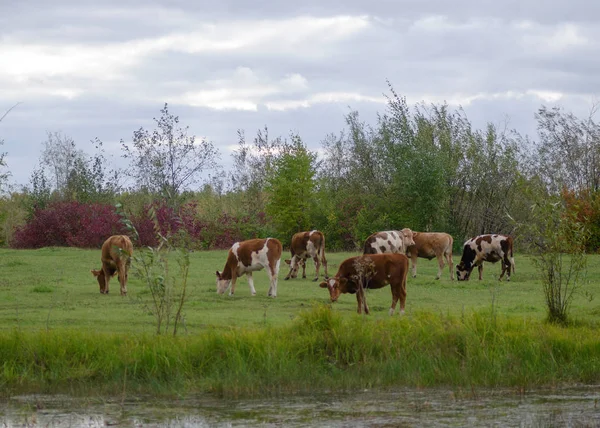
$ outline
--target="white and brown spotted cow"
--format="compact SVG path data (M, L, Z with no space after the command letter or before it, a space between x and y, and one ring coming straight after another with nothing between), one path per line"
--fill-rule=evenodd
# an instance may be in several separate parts
M282 245L280 241L274 238L267 238L265 239L254 239L238 242L233 245L229 251L226 263L223 272L216 271L217 282L216 280L218 294L222 294L230 287L229 295L233 295L235 291L236 279L246 273L246 275L252 296L256 294L253 282L252 272L266 268L270 281L270 287L267 296L276 297L277 293L277 279L282 251Z
M313 281L317 281L319 277L319 272L321 264L323 264L326 278L328 277L327 262L325 255L325 239L323 233L317 230L307 232L299 232L293 235L291 242L290 249L292 256L290 260L284 260L290 267L290 273L283 279L296 278L301 264L303 272L301 277L306 279L306 261L309 257L313 259L316 269L316 275Z
M129 237L124 235L113 235L104 242L101 249L101 258L102 266L100 270L91 270L91 272L97 279L100 289L101 294L109 294L109 284L111 277L117 274L120 285L120 294L123 296L127 295L127 290L128 272L130 265L133 252L133 246Z
M452 236L446 233L432 232L413 232L414 245L408 247L406 253L411 260L412 268L412 273L413 279L417 274L417 257L429 259L430 260L436 257L438 262L438 271L436 279L440 279L443 271L445 258L449 268L450 275L450 279L454 281L453 268L454 268L452 256L453 239Z
M369 315L369 309L359 291L358 274L362 269L363 277L367 276L366 289L376 289L381 288L389 284L392 292L392 304L388 314L393 315L398 301L400 301L400 314L404 313L406 298L406 282L408 271L408 258L402 254L388 254L372 254L347 258L341 263L335 276L320 283L320 287L329 289L331 302L335 302L342 293L357 294L358 311L359 315L364 307L365 313ZM363 274L368 271L368 275Z
M399 231L394 230L390 231L377 232L370 235L365 241L364 246L363 254L376 254L391 253L406 254L406 248L415 244L413 237L413 233L410 228L405 228Z
M510 281L511 269L514 274L513 240L510 236L495 234L488 234L484 235L480 235L470 239L464 243L463 254L460 262L456 267L457 280L468 280L473 269L477 265L479 273L479 279L482 280L483 262L495 263L502 260L502 271L499 279L501 281L506 271L507 277L507 281Z

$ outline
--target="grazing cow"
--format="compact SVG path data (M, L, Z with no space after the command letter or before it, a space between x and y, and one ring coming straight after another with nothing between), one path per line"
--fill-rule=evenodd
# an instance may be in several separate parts
M366 255L348 258L342 262L335 276L320 283L320 288L328 288L332 302L336 301L341 293L357 293L358 311L359 315L364 307L365 313L369 315L369 309L359 289L360 274L362 270L362 278L366 277L365 288L372 289L378 289L390 284L392 293L392 304L388 314L393 315L398 300L400 300L400 314L404 313L406 297L406 282L408 271L408 258L402 254L378 254Z
M130 266L130 262L133 252L133 246L129 238L124 235L115 235L108 238L103 244L101 250L101 259L102 265L101 270L91 270L91 273L96 277L99 284L101 294L109 294L109 282L111 277L117 273L120 286L120 294L124 297L127 293L127 289L128 271Z
M406 254L406 249L410 246L415 244L413 237L413 232L409 228L405 228L399 231L388 231L372 233L365 241L363 254L372 254L393 253Z
M253 283L252 272L266 268L270 281L270 287L268 292L268 296L276 297L277 293L277 279L282 251L282 245L280 241L274 238L267 238L265 239L254 239L238 242L233 245L229 251L226 263L223 272L216 271L217 283L217 294L223 294L231 285L229 295L233 295L235 291L236 280L245 273L247 278L250 289L252 295L257 294Z
M440 279L444 266L444 256L449 267L450 279L454 281L453 268L454 268L452 256L453 239L452 236L446 233L429 232L413 232L414 245L408 247L406 253L410 258L412 266L412 273L413 279L417 274L417 257L429 259L437 258L439 268L436 279Z
M290 273L283 279L296 278L301 263L303 271L302 278L306 278L306 261L309 257L313 259L316 269L316 276L312 281L317 281L319 277L319 271L322 262L325 272L325 278L328 278L327 262L325 255L325 239L323 233L317 230L307 232L299 232L293 235L290 248L291 254L291 260L284 260L290 267Z
M501 281L506 271L507 275L507 281L510 281L511 268L514 274L513 240L512 237L503 235L493 234L480 235L470 239L464 243L463 254L460 262L456 267L457 280L468 280L473 269L477 265L479 273L479 279L482 280L483 261L494 263L498 261L502 261L502 271L499 279Z

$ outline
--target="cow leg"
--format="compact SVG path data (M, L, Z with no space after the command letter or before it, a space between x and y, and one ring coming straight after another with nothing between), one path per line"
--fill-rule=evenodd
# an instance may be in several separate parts
M253 279L252 272L247 272L246 275L248 283L250 290L252 296L256 295L256 291L254 285Z
M451 251L445 254L446 261L448 265L450 273L450 279L453 280L454 280L453 261L452 257L452 253Z
M104 284L105 282L104 290L104 294L108 294L109 292L109 283L111 276L108 271L109 270L105 270L103 266L104 278Z
M438 266L438 273L436 277L436 280L438 280L441 278L443 271L444 266L444 262L443 255L441 255L441 254L437 256Z
M126 268L123 262L119 261L117 265L118 278L120 285L120 292L121 296L126 296L127 294L127 290L126 286L127 280Z
M502 279L504 275L506 270L506 266L504 261L502 261L502 268L500 276L498 280L501 281L502 281Z
M399 314L402 315L405 313L406 291L406 286L394 287L391 283L392 293L392 305L389 311L389 315L391 316L394 314L396 307L398 301L400 301L400 310Z
M482 279L483 263L482 263L479 265L478 266L479 280L483 280Z
M306 279L306 270L307 258L307 254L304 254L303 258L302 271L303 269L302 278L305 279Z
M357 300L357 312L358 314L362 314L362 310L363 306L362 297L359 291L358 290L356 294Z
M411 254L412 273L412 277L415 278L416 278L417 274L417 258L418 258L416 254L415 255Z
M277 260L274 269L271 265L267 270L267 272L269 276L270 282L270 287L268 292L268 296L271 297L275 298L277 295L277 280L279 269L280 264L280 260Z
M232 274L232 279L231 279L229 295L232 296L234 295L237 278L237 272L234 271Z
M506 272L507 275L507 281L510 281L510 277L511 265L510 260L509 260L505 257L503 261L502 259L502 270L499 279L501 281Z
M316 271L316 275L313 281L318 281L319 277L320 266L320 262L317 254L313 258L314 264L315 262Z
M328 278L328 274L327 261L324 252L324 250L321 257L321 261L323 265L324 269L325 278L327 279Z
M288 280L291 278L293 270L294 270L294 266L299 262L297 256L295 255L293 255L290 261L290 270L286 277L285 276L284 280Z

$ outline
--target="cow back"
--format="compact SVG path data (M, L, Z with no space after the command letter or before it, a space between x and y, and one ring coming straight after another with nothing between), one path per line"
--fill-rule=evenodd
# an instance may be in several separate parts
M358 287L356 281L361 272L369 278L367 288L374 289L381 288L393 282L405 280L408 269L408 259L404 254L390 253L382 254L370 254L348 258L339 267L336 277L348 279L347 290L343 292L355 293Z

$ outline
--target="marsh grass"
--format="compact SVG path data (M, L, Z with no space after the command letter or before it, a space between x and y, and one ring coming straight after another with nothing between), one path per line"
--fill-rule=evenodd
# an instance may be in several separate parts
M227 330L209 329L194 337L179 337L144 335L92 334L75 331L24 332L18 330L0 333L1 389L13 391L68 391L116 393L165 393L208 392L223 396L247 396L307 392L319 390L353 390L358 388L423 387L447 386L464 388L501 386L521 389L536 386L569 383L594 383L600 381L600 346L596 329L584 326L566 329L526 319L517 320L500 317L492 325L489 312L474 312L460 317L419 312L409 316L378 320L356 317L348 320L325 304L301 312L288 326L259 329L235 328Z

